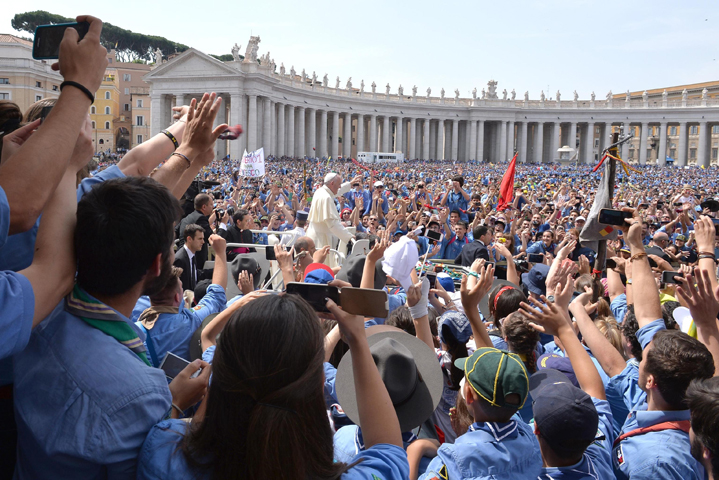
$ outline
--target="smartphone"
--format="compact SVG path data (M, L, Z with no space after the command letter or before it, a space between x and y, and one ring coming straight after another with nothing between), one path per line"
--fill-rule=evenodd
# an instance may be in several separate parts
M643 203L638 205L638 208L645 209L649 208L649 204L645 203Z
M675 202L674 201L673 206L677 207L681 207L682 205L682 203L680 202Z
M615 263L617 262L610 258L606 260L606 267L610 269L612 269L616 268L617 264Z
M286 285L286 293L298 295L306 300L313 308L316 312L326 312L330 311L326 307L326 298L333 300L337 305L341 305L340 300L340 293L339 288L331 286L325 285L296 282L291 282Z
M544 255L542 254L529 254L528 257L528 262L533 263L543 263L544 261Z
M173 379L185 368L190 364L190 362L170 352L167 352L161 363L159 368L163 370L168 378ZM190 378L195 378L200 374L202 369L198 369Z
M442 234L438 232L436 232L432 230L426 230L424 234L424 236L425 236L431 240L438 242L441 242L442 238Z
M267 247L269 248L265 248L266 258L268 260L272 260L277 261L276 257L275 252L273 247ZM290 251L292 247L284 246L285 250L289 252Z
M35 30L32 55L34 59L40 60L47 59L58 59L60 44L64 36L66 28L75 28L78 32L80 41L87 34L90 24L86 22L69 23L50 25L39 25Z
M632 217L632 213L619 210L607 209L600 209L599 216L598 220L600 224L628 227L628 224L624 220Z
M673 271L664 271L662 274L662 283L669 284L674 284L678 283L676 279L677 278L681 278L682 276L681 272Z
M428 279L429 283L430 289L434 289L436 284L436 280L437 276L436 273L434 273L428 272L426 275Z
M228 126L227 130L220 134L218 138L221 140L234 140L238 138L243 132L242 126L238 124L234 126Z
M382 290L368 289L349 287L343 287L339 293L340 300L342 308L346 313L368 317L387 318L389 311L388 296L386 292Z
M49 114L53 107L54 106L46 106L42 108L40 117L41 121L41 124L45 122L44 121Z

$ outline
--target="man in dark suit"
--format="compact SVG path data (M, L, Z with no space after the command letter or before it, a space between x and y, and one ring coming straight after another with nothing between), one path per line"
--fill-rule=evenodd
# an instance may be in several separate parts
M487 247L492 241L493 237L492 229L484 225L479 225L473 229L473 236L474 240L472 243L465 245L460 254L455 260L455 264L470 267L475 259L481 258L489 261L489 253Z
M193 290L200 278L201 272L198 261L198 254L205 244L204 237L204 229L200 226L196 224L188 224L183 231L183 238L184 242L183 246L179 248L175 255L174 266L181 268L183 269L180 279L183 290Z
M208 238L213 232L210 227L208 218L213 209L213 199L209 194L201 193L194 197L194 203L195 211L184 217L176 229L176 235L179 239L178 248L183 246L185 241L184 233L187 226L191 224L199 225L204 231L204 238ZM204 243L196 258L198 268L203 268L205 263L208 258L208 247L206 243Z

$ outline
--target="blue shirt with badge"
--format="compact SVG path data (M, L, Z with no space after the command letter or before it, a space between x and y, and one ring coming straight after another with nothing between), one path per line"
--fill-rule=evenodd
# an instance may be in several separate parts
M529 479L536 480L542 470L542 459L538 443L530 426L525 423L516 416L508 423L484 422L471 425L468 432L456 439L454 444L442 444L438 450L437 455L431 462L426 472L421 476L419 480L430 480L436 478L448 478L454 480L470 479L477 480L516 480Z
M184 478L207 479L212 478L211 474L193 471L188 464L182 451L177 447L182 438L187 431L189 424L181 420L165 420L154 426L147 437L140 453L137 480L179 479ZM409 467L406 453L402 448L395 445L383 444L378 444L359 452L349 463L357 463L338 478L342 480L369 479L375 478L385 480L404 480L409 478Z
M153 325L149 330L144 327L140 321L135 324L146 333L145 345L152 363L157 368L168 351L190 362L190 341L194 333L199 327L207 316L223 311L226 307L226 298L225 291L220 285L212 284L208 286L206 294L194 309L188 309L181 305L178 313L161 313Z
M626 365L622 372L610 378L609 382L606 387L606 396L612 411L614 423L614 433L619 436L621 429L631 410L638 408L646 401L646 393L639 388L638 381L638 368L639 362L634 358L627 360Z
M17 464L14 479L52 478L57 479L98 478L135 478L140 447L150 429L168 413L171 403L171 394L164 374L161 370L149 367L135 352L66 309L66 302L62 301L55 309L33 332L25 350L14 357L14 394L18 437ZM142 341L145 335L135 324L118 312L103 304L101 313L96 303L92 309L82 313L85 318L97 318L100 313L114 321L127 323Z

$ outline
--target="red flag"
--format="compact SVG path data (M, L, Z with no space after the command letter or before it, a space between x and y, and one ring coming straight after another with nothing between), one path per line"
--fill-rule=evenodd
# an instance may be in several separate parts
M504 175L500 187L500 193L497 210L501 211L508 208L513 199L514 183L517 153L516 152L510 163L507 170Z

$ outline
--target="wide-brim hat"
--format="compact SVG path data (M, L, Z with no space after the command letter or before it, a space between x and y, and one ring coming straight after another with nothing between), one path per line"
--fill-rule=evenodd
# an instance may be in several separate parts
M544 264L535 264L529 272L522 274L521 280L527 287L529 291L538 295L546 295L546 280L550 267Z
M490 320L491 315L489 307L489 293L480 300L479 307L480 312L486 321ZM520 287L513 283L509 281L500 279L495 279L490 287L489 292L491 292L495 287L500 286L509 286L513 287L518 290L521 291Z
M238 254L228 266L228 279L226 291L226 296L229 299L242 294L237 285L237 279L242 271L246 270L253 275L253 279L254 289L256 290L261 286L269 271L269 263L264 253L254 252L252 253Z
M416 337L404 332L388 331L374 334L367 339L372 355L387 389L396 412L402 432L407 432L419 426L430 417L438 405L442 396L444 381L442 372L434 350ZM350 349L343 357L337 369L335 386L338 400L347 416L355 423L361 426L357 403L352 360L352 353Z
M348 282L355 288L360 288L366 255L356 255L346 259L342 266L341 270L337 274L335 278ZM374 289L381 290L386 284L387 276L382 269L382 261L378 261L375 266L374 285Z

